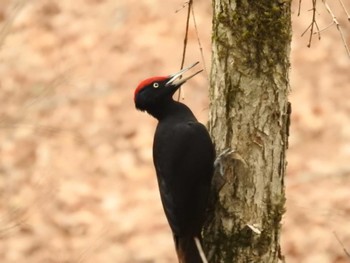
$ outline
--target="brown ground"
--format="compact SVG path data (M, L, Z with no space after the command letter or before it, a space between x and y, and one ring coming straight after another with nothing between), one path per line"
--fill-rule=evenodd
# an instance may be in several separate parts
M176 262L172 240L160 203L152 165L151 146L155 123L150 117L134 110L133 91L139 81L154 74L167 74L178 70L180 64L186 11L175 13L182 5L183 1L139 0L59 0L35 0L21 7L21 1L0 0L0 105L0 263L78 263ZM292 50L291 99L293 106L287 185L287 211L283 220L283 251L289 263L311 263L350 262L334 234L338 236L346 249L350 251L350 92L350 62L335 26L323 33L321 43L315 38L313 48L307 49L308 35L301 39L300 35L307 26L311 15L305 2L301 17L294 16L294 40ZM187 84L185 102L193 109L201 121L205 122L208 108L207 91L208 84L204 74ZM207 64L209 68L211 2L198 0L195 4L196 18ZM195 32L191 29L188 49L187 64L200 59ZM344 34L350 44L350 25L342 12L336 15L344 26ZM327 13L321 11L319 18L321 29L331 21Z

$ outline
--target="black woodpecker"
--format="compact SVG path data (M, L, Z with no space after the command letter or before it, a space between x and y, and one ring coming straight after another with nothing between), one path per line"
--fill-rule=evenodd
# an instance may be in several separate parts
M213 171L215 154L214 147L207 130L203 124L199 123L190 109L186 105L172 99L175 92L189 79L202 71L199 71L186 78L179 79L184 73L198 64L198 62L172 75L153 77L143 80L136 89L134 95L135 106L138 110L145 111L157 119L158 123L154 137L153 148L153 159L157 177L162 204L174 238L177 255L180 263L203 263L194 239L201 240L201 231L204 221Z

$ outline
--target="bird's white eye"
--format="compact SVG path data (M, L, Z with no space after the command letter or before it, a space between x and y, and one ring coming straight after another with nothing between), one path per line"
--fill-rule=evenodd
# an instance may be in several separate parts
M154 84L153 82L153 87L156 88L160 87L159 86L159 83L155 82Z

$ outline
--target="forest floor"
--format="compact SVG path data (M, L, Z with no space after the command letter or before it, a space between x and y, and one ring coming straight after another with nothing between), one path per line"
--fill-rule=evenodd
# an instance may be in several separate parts
M183 1L137 0L59 0L42 0L30 1L1 0L0 13L0 263L7 263L110 263L157 263L176 262L172 238L161 207L152 161L151 146L156 121L134 109L133 92L139 81L148 76L176 72L180 66L186 15L186 8L176 12L183 5ZM283 218L282 249L288 263L344 263L350 260L344 250L350 250L350 61L335 25L323 32L321 42L314 36L311 48L307 48L309 34L300 36L311 22L310 6L304 1L300 16L297 16L297 5L293 6L293 32L290 99L293 107L286 183L287 199L287 211ZM185 103L191 107L201 122L206 123L208 110L208 80L203 73L189 82L185 88ZM210 44L211 10L210 1L195 1L196 20L205 58L206 69L210 69ZM191 24L186 65L201 59L195 30ZM332 6L342 27L346 41L350 45L350 25L336 0ZM320 3L317 18L322 29L333 20Z

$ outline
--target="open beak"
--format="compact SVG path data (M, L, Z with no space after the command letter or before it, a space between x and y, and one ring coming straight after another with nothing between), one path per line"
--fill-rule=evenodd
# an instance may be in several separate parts
M165 85L165 86L174 85L174 86L179 87L189 79L193 77L203 71L204 70L200 70L193 74L188 77L184 78L182 78L182 75L189 70L198 64L200 63L198 62L196 62L188 67L183 69L176 73L169 76L170 79L169 80ZM176 82L175 82L178 78L180 80Z

